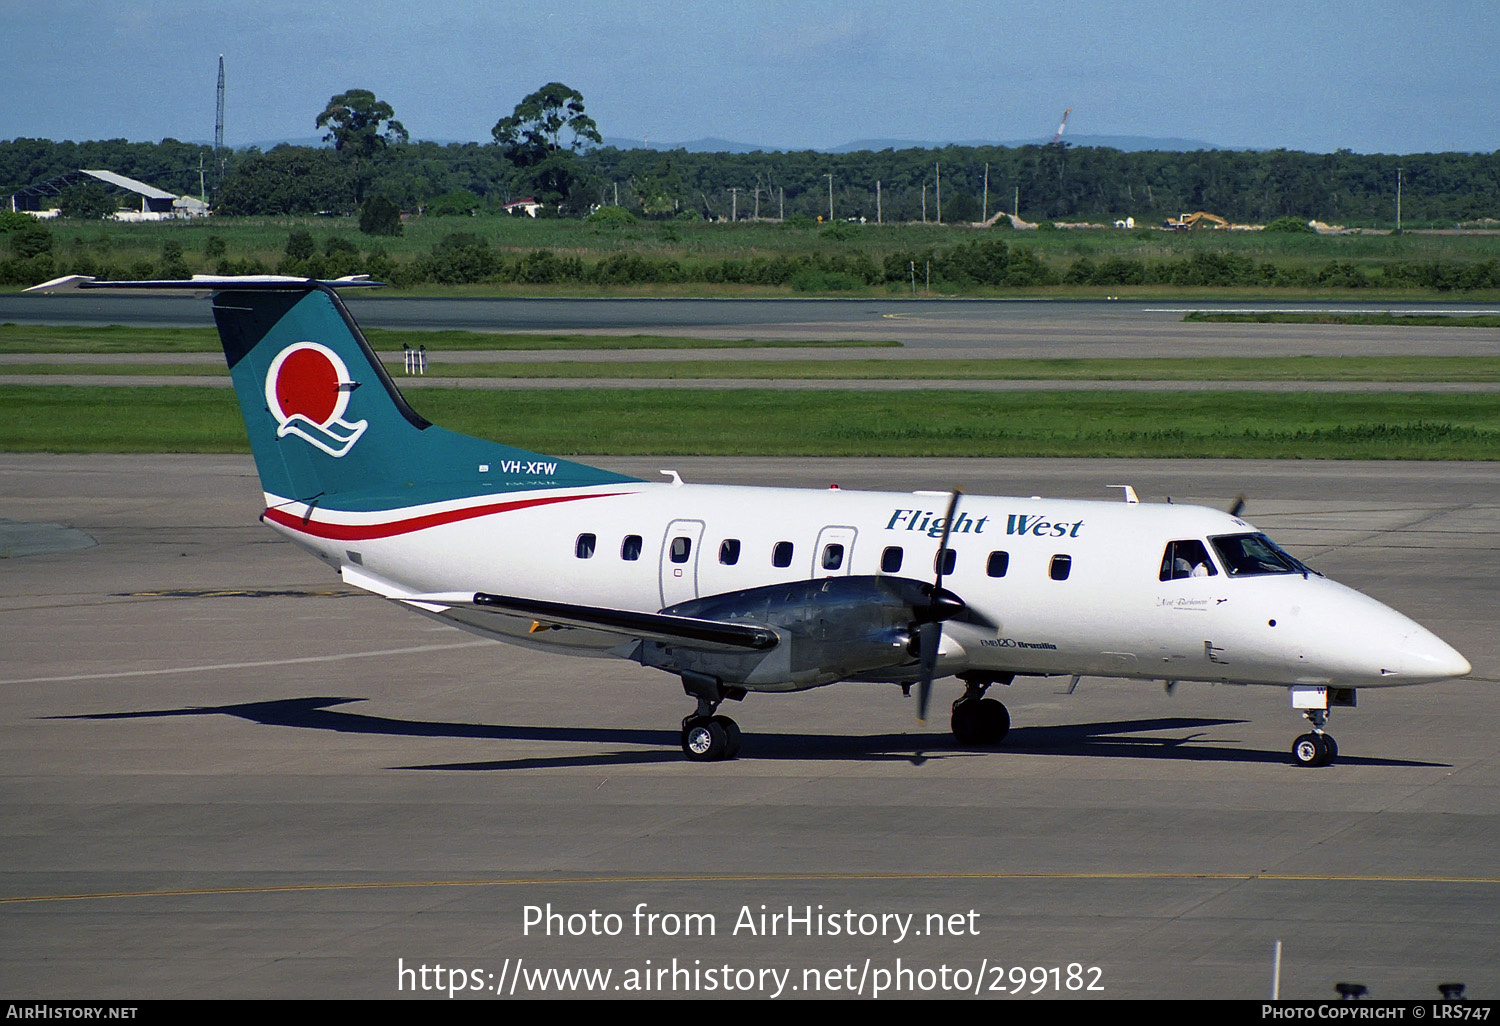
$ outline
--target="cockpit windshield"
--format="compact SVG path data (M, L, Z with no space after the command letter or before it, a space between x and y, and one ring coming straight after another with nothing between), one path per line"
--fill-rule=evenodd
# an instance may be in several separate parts
M1211 542L1229 576L1234 577L1279 574L1302 574L1317 573L1279 547L1265 535L1260 533L1241 534L1210 537Z

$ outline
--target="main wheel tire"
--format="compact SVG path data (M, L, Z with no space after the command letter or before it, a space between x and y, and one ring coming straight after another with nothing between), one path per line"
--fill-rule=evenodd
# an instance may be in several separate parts
M1315 733L1306 733L1297 737L1292 746L1292 752L1294 759L1299 765L1309 767L1325 766L1331 758L1330 750L1322 735Z
M1321 735L1328 752L1328 756L1325 765L1333 762L1338 757L1338 747L1337 743L1332 735L1325 733Z
M978 702L982 735L980 744L995 745L1000 743L1008 733L1010 726L1010 719L1007 708L998 700L986 698Z
M980 703L972 701L958 702L953 707L950 723L955 740L961 745L976 745L981 743L981 714L978 707Z
M1010 721L1008 712L1002 703L993 699L970 700L957 702L953 709L951 724L955 738L961 745L986 746L998 744L1009 730Z
M695 761L717 761L725 758L728 741L727 733L721 724L710 718L694 718L682 731L682 748L688 759Z
M741 749L742 737L742 732L736 721L729 717L721 715L717 715L712 718L714 722L720 725L726 734L726 745L724 755L724 759L733 759L737 757Z

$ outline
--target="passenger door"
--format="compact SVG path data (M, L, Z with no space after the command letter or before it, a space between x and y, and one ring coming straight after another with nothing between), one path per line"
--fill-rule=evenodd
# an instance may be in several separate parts
M845 576L851 574L853 549L857 531L853 526L829 526L822 529L818 537L812 557L811 577L815 579L824 577Z
M662 608L698 597L697 568L705 524L699 520L677 520L669 524L663 540L660 557L660 587Z

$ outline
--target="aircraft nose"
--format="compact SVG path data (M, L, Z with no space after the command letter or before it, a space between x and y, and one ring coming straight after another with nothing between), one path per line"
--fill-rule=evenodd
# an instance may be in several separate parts
M1465 676L1473 670L1470 662L1451 646L1424 628L1417 627L1400 638L1393 651L1388 654L1391 665L1381 665L1381 675L1406 678L1416 682L1432 682Z

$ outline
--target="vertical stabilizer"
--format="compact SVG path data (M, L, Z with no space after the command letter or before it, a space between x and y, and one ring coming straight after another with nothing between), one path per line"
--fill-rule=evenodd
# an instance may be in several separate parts
M267 493L299 501L351 493L389 497L405 503L496 492L620 482L632 479L575 463L455 433L430 424L409 406L332 288L322 283L259 285L253 279L214 289L214 313L262 483Z

